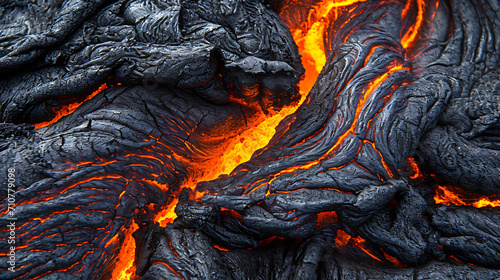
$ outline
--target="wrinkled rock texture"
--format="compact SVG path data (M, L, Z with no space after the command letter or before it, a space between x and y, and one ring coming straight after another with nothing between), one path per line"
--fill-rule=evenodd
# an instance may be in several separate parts
M212 181L198 183L195 190L205 194L201 199L193 200L193 190L182 189L196 165L220 156L231 138L251 128L257 120L299 100L297 84L304 73L299 51L287 26L306 23L305 13L319 1L209 0L56 0L14 1L0 1L0 161L1 191L0 212L4 218L12 211L15 215L16 270L9 271L9 220L0 219L0 279L112 279L118 253L125 244L124 230L136 226L135 273L139 279L495 279L500 278L500 211L498 207L448 206L434 202L435 188L442 183L479 196L495 197L500 191L500 6L497 0L456 0L426 1L422 27L413 44L405 45L402 36L419 19L416 2L406 8L407 1L362 1L340 10L325 32L326 63L311 91L296 112L280 122L271 141L235 170ZM164 228L153 222L153 217L178 198L175 221ZM79 106L76 111L48 125L38 126L55 118L57 109L84 100L99 88L99 93ZM7 175L15 168L15 207L9 208ZM408 158L415 159L424 175L414 178ZM364 243L338 245L341 233ZM330 214L330 222L320 222Z

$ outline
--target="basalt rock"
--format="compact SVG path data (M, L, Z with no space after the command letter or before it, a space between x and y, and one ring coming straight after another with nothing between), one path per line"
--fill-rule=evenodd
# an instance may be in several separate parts
M1 179L0 224L0 279L121 279L125 277L141 279L491 279L500 278L500 152L500 5L494 0L341 1L187 0L127 0L121 1L53 0L45 1L3 1L0 6L0 173ZM229 173L212 180L196 180L222 157L234 139L291 105L299 108L280 122L270 142ZM301 47L304 65L311 56L307 51L324 53L324 66L301 104L298 84L305 71L297 44ZM293 41L309 30L320 37L319 45L309 44L312 36ZM169 214L166 226L157 219L166 210Z

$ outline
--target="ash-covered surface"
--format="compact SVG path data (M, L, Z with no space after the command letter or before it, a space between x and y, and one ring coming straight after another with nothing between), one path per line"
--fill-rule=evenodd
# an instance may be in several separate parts
M299 100L297 84L304 71L297 46L287 25L297 31L317 19L306 16L329 1L179 0L92 1L88 0L44 1L1 1L0 16L0 149L1 172L0 231L0 279L238 279L497 279L500 275L500 213L493 200L500 191L500 6L495 0L403 1L339 1L325 24L323 46L327 60L315 84L298 110L281 122L269 144L229 174L195 186L202 199L185 186L196 164L221 155L231 139L252 128L263 114L270 115ZM467 194L470 198L460 206L434 198L439 185L451 186L460 195ZM153 221L161 210L176 203L175 221L163 227ZM84 103L60 119L56 115L76 103ZM15 230L9 230L8 214L15 218ZM9 188L16 191L9 206ZM9 174L14 174L15 182L8 184ZM471 200L489 201L489 207Z

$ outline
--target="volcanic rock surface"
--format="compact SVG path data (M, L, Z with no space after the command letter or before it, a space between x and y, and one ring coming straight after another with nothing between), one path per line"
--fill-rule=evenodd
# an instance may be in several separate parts
M0 279L478 279L498 279L500 273L500 8L497 0L281 1L249 0L58 0L6 1L0 3L0 189ZM264 141L249 158L237 155L225 166L231 150L238 153L241 142ZM260 125L281 116L277 124L264 129L270 136L246 136L261 130Z

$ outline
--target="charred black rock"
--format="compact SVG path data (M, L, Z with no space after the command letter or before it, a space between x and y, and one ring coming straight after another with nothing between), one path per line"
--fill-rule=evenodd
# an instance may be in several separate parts
M0 219L0 279L113 279L120 251L132 237L136 245L134 259L137 278L145 279L495 279L500 277L500 219L498 207L444 206L433 199L437 184L448 184L483 198L499 194L500 178L499 138L500 134L500 7L495 0L427 0L424 4L402 1L363 1L337 9L325 30L326 64L301 107L279 124L271 141L230 174L211 181L198 183L195 190L186 187L194 175L193 166L206 164L221 155L232 138L254 127L255 121L299 100L297 84L304 72L297 47L287 25L305 29L310 19L306 11L317 9L320 1L202 0L135 0L113 1L68 0L4 1L0 4L0 175L15 181L1 180L0 214L15 217L15 230L9 230L10 220ZM175 205L175 221L162 228L154 219L167 205ZM415 177L409 166L409 158L416 158L423 175ZM7 261L15 250L15 267ZM205 195L196 202L193 190Z

